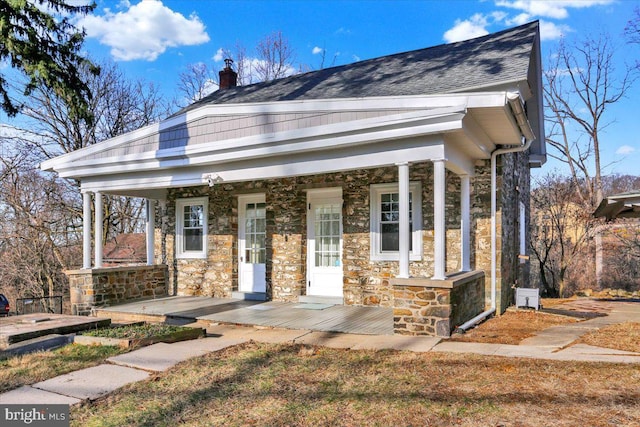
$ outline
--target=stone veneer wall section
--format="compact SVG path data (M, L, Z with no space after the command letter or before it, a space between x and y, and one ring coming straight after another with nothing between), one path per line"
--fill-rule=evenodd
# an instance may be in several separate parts
M306 256L307 234L306 189L341 187L343 195L343 242L344 302L350 305L393 306L393 289L388 280L397 275L397 261L370 262L370 184L397 182L397 167L383 168L239 183L222 183L211 187L205 186L169 190L167 212L162 225L165 239L175 234L175 202L177 198L209 196L209 218L208 257L204 260L178 259L167 257L171 277L177 282L177 295L199 295L228 297L238 286L237 266L238 194L264 193L267 206L267 293L271 299L279 301L295 301L306 292ZM410 275L420 277L430 277L433 273L433 165L428 162L410 165L410 181L420 181L422 189L423 260L410 262ZM454 271L459 268L460 180L455 174L447 171L447 268ZM166 240L167 256L174 245Z
M167 295L167 265L156 265L154 266L130 266L89 269L67 271L66 274L69 279L71 310L73 315L89 315L94 307L103 307L122 303L133 299L162 297Z
M393 261L370 262L370 184L397 182L397 167L382 168L240 183L221 183L212 187L204 186L169 190L167 210L161 213L162 240L158 244L162 252L161 258L169 265L169 284L176 294L227 297L238 287L237 257L238 195L264 192L267 204L267 292L270 299L281 301L294 301L306 292L306 189L341 187L343 195L343 244L344 302L350 305L393 306L394 292L389 280L397 275L398 264ZM528 157L525 152L498 156L496 225L497 229L497 305L499 314L512 302L512 284L527 284L528 264L521 263L517 256L519 247L519 200L525 204L527 227L529 219L529 180ZM490 306L491 240L491 217L490 161L477 162L471 182L471 269L485 271L484 309ZM209 196L209 216L208 257L203 260L175 259L173 236L175 232L175 198L202 197ZM422 189L422 225L423 259L409 263L411 277L432 277L433 270L433 167L431 162L410 165L410 181L420 181ZM447 170L446 213L447 243L446 266L448 273L460 268L460 178Z
M391 279L394 289L394 333L405 335L423 335L445 337L449 337L455 328L484 311L483 297L485 286L485 275L482 270L455 274L445 280L415 279Z

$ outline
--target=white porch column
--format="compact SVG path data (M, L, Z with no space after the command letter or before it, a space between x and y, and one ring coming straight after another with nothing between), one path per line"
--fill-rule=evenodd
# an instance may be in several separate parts
M155 200L150 199L146 199L146 213L147 217L146 224L146 249L147 265L154 265L155 263L154 251L155 245Z
M398 163L399 199L399 271L398 278L409 278L409 273L410 233L409 204L410 191L409 178L409 165L406 161L405 163Z
M461 219L461 271L470 271L470 194L470 179L468 175L460 175L461 183L461 197L460 201Z
M434 166L434 274L432 279L437 280L442 280L446 278L445 269L446 234L445 219L445 188L446 184L445 175L445 159L433 160Z
M94 231L95 239L95 247L94 268L101 268L103 259L103 247L102 243L103 229L103 207L102 194L99 192L95 192L95 227Z
M83 269L91 269L91 192L82 192L83 202Z

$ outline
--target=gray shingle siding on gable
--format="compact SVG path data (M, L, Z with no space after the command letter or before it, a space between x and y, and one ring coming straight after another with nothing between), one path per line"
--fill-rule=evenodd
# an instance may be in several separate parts
M538 33L538 21L522 26L470 40L366 60L347 65L319 70L272 81L218 91L183 109L180 113L208 104L229 104L320 99L443 94L473 90L482 87L497 86L506 82L526 81L532 48Z

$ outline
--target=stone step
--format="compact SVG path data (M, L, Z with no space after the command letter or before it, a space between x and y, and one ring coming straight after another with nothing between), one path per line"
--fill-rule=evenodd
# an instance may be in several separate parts
M254 292L241 292L237 291L232 293L232 298L235 299L243 300L260 301L267 301L267 298L266 293Z
M339 305L344 305L344 299L341 297L317 296L313 296L307 295L305 296L300 296L297 302L304 303L330 304Z

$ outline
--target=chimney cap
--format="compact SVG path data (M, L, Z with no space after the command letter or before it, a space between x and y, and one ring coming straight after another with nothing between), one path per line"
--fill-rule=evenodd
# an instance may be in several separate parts
M231 69L231 67L234 61L230 58L225 58L224 60L225 64L225 68L227 69Z

